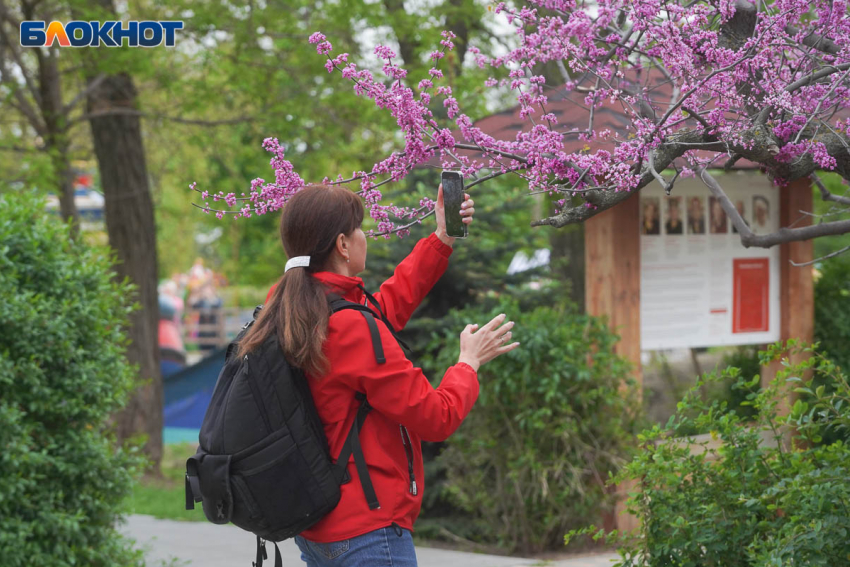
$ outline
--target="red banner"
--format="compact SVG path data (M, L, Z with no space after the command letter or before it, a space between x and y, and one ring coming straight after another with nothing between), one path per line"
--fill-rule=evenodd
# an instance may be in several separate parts
M732 333L759 332L769 331L769 259L765 258L733 259L733 306Z

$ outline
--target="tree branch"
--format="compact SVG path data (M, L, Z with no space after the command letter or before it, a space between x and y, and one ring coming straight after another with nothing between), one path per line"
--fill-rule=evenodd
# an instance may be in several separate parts
M661 174L656 171L654 161L654 152L650 152L648 160L648 167L651 174L663 187L667 195L671 194L675 181L679 175L680 172L677 170L672 181L668 183Z
M850 205L850 197L834 195L827 189L820 178L816 174L812 174L810 177L819 189L820 191L822 200L835 202L841 204Z
M494 149L486 148L476 145L461 143L455 143L453 147L456 148L476 151L493 153L512 159L514 159L522 163L528 163L527 159L518 155Z
M787 86L784 90L789 93L793 92L818 80L835 73L850 69L850 62L833 66L828 65L818 71L804 77ZM764 123L773 109L773 105L768 105L761 111L755 121L755 124Z
M701 179L706 185L715 197L718 198L723 209L730 218L735 228L741 236L742 243L746 239L754 236L754 234L720 186L719 184L704 167L698 167L697 170ZM745 247L749 246L744 242Z
M6 45L8 50L18 67L26 85L26 86L37 105L41 106L41 96L25 66L20 53L18 46L14 43L6 32L4 26L0 23L0 36ZM5 13L5 8L0 1L0 14Z
M831 40L815 33L811 33L802 39L802 43L807 46L829 54L835 55L840 52L840 47ZM791 36L795 36L799 33L799 29L792 25L788 25L783 30Z
M35 110L29 102L23 95L18 83L12 79L12 75L6 65L6 61L1 51L0 53L0 84L5 84L9 87L17 102L16 108L24 115L39 135L44 136L46 133L46 127Z
M79 102L85 98L88 94L97 88L106 78L106 74L102 73L90 81L89 82L85 89L81 90L69 103L63 106L63 113L67 116Z
M793 266L798 267L802 267L807 266L831 258L835 257L844 253L850 250L850 245L836 251L816 259L806 262L800 263L794 262L792 259L790 262Z
M716 151L717 138L702 131L688 130L670 137L667 142L648 155L654 167L643 167L637 183L632 190L618 190L616 186L609 186L586 192L584 196L586 203L563 211L557 215L533 221L532 227L547 225L557 228L584 221L628 199L631 195L656 179L655 174L667 168L687 151L698 149ZM764 164L776 175L790 181L811 175L818 167L809 155L805 155L789 164L777 162L775 156L778 149L769 129L757 125L740 133L741 144L729 144L729 151L756 163ZM830 155L836 157L836 171L846 178L850 175L850 152L845 151L843 135L835 133L819 135L818 141L824 143ZM814 227L805 228L818 236L828 234L840 234L847 231L830 222L828 228ZM749 245L776 244L770 238L753 235ZM792 240L805 239L792 236Z
M534 227L547 225L556 228L560 228L569 224L580 223L610 208L631 197L634 193L647 185L655 179L649 166L642 172L635 188L630 190L618 190L613 186L597 190L587 191L583 196L587 204L569 208L554 216L532 221L531 226ZM704 143L717 143L713 137L703 132L689 131L682 134L679 140L682 144L671 143L654 150L652 160L657 170L664 170L677 158L689 150L695 148L689 144Z
M755 235L747 225L715 179L703 168L697 168L701 178L714 196L718 198L724 211L732 220L741 237L742 244L747 248L753 246L767 248L783 243L813 239L818 237L844 234L850 232L850 220L843 220L796 228L790 228L784 227L772 233L765 235Z

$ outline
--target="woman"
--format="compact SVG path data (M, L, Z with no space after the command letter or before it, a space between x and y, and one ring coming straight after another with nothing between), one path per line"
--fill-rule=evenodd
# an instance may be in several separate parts
M648 198L644 200L643 217L643 234L648 235L656 235L660 234L659 207L657 198Z
M666 234L678 235L683 233L683 224L681 220L679 204L681 199L678 197L670 197L667 199L668 207L668 219L665 224L665 228Z
M304 188L289 199L281 217L280 237L289 260L283 277L269 293L265 308L239 346L239 357L256 348L271 333L277 333L287 360L304 370L328 441L331 455L338 455L360 404L355 395L362 392L373 409L360 432L361 445L380 508L370 509L352 457L347 469L352 480L341 485L341 501L327 516L295 538L308 567L379 565L402 567L417 565L411 533L421 505L424 482L420 441L442 441L455 431L478 397L477 371L482 364L517 347L519 343L508 343L513 325L501 314L479 329L471 323L461 332L459 362L447 370L438 388L433 388L424 374L407 359L387 326L376 317L386 362L377 364L367 321L355 310L342 310L330 316L326 295L332 291L348 300L381 310L395 329L399 331L448 266L454 239L446 235L442 186L438 190L436 232L420 240L375 295L376 306L366 294L358 274L366 268L366 238L361 226L365 209L359 197L342 187L317 185ZM467 194L460 210L465 224L472 222L473 202Z
M698 197L692 197L689 201L688 214L689 230L689 234L705 234L705 222L702 199Z
M726 214L722 207L720 200L714 197L710 197L710 234L723 234L727 233L727 223Z

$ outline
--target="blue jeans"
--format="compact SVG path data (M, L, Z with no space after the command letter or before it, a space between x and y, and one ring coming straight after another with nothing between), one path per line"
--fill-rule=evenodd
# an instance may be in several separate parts
M295 541L302 553L301 559L310 567L416 567L417 563L413 541L410 531L397 527L384 527L353 538L331 543L316 543L296 535Z

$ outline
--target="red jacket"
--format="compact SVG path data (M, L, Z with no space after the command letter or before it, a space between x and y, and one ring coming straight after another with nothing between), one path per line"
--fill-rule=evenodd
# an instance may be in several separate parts
M480 391L476 371L466 363L458 363L448 369L438 387L434 389L422 371L409 361L385 324L377 317L386 362L380 365L376 361L366 320L356 310L344 310L332 315L323 349L330 363L329 370L323 377L308 376L311 391L329 443L331 455L339 455L359 404L355 397L356 392L364 392L373 410L366 419L360 437L364 456L381 508L369 510L352 456L347 467L352 481L341 485L341 501L326 517L300 535L308 540L325 543L348 539L395 523L411 531L420 509L425 484L420 441L442 441L451 435L470 411ZM393 276L383 283L375 297L388 319L397 331L403 328L416 308L445 271L452 249L433 234L417 243L413 250L396 268ZM346 299L364 305L364 294L357 286L363 279L329 272L317 272L312 275L331 286ZM411 439L417 494L411 495L407 456L400 426L405 426Z

